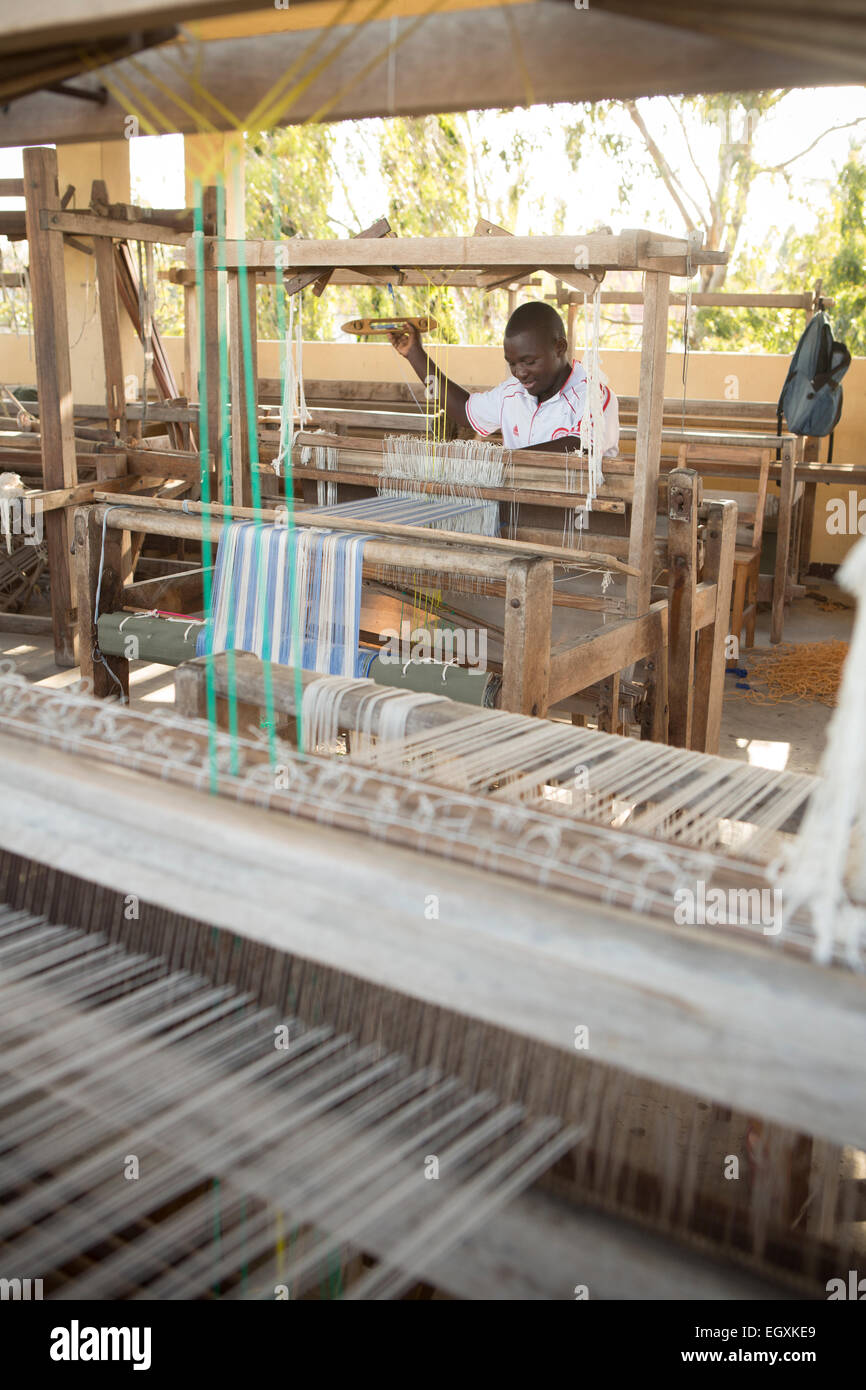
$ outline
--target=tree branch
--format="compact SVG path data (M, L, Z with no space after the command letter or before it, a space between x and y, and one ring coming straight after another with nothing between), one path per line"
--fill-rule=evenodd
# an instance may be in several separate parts
M695 199L691 198L692 203L705 225L709 226L711 218L712 200L712 193L705 176L694 156L688 134L687 128L681 110L676 106L671 98L667 96L666 100L677 117L682 131L689 157L695 170L703 183L709 202L710 212L705 214L698 205Z
M794 162L801 158L815 148L817 144L829 134L856 126L863 123L866 117L861 117L846 123L830 127L817 136L804 150L775 166L766 166L763 171L769 173L778 173Z
M678 181L663 155L661 150L652 137L634 101L630 100L625 102L626 109L642 136L649 152L669 193L681 214L688 230L692 231L696 229L693 219L687 210L678 191Z

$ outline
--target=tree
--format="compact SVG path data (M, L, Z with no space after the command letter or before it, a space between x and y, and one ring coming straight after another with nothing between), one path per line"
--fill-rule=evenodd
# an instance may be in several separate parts
M727 252L728 265L700 267L697 289L704 292L739 288L768 288L766 278L781 279L780 288L790 290L792 274L814 278L812 265L795 272L789 260L793 242L789 235L778 248L783 267L781 276L772 275L765 252L750 256L740 252L741 235L746 224L751 195L759 178L791 179L792 166L831 132L860 124L863 118L824 129L806 147L774 165L760 162L755 151L756 132L777 111L789 92L779 90L653 100L652 110L635 101L584 104L580 115L566 130L567 149L573 169L577 171L589 138L621 166L620 206L632 208L637 172L651 170L662 187L675 219L674 230L702 231L706 248ZM798 333L796 316L702 308L694 312L690 332L690 346L743 346L752 332L764 335L762 342L768 346L783 337L785 351L794 345ZM622 116L627 116L632 132L625 125Z

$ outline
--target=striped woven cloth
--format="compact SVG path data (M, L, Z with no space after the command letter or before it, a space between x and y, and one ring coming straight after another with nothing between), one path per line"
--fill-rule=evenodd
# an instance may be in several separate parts
M234 650L250 652L267 661L335 675L355 675L363 653L359 652L360 608L364 543L372 537L362 533L269 525L246 521L225 524L221 533L214 572L211 613L196 642L196 656ZM329 512L420 526L443 526L473 507L471 502L373 498L325 509Z
M222 529L215 566L211 615L197 642L196 655L233 650L248 651L268 661L331 674L354 675L358 644L364 535L260 525L254 522L233 522Z

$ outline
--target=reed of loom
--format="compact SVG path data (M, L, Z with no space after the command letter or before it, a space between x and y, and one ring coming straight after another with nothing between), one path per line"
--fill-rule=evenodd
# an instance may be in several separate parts
M346 768L333 780L328 759L279 752L290 790L277 791L260 741L235 740L239 771L230 774L229 739L200 721L130 711L0 678L0 900L247 993L278 1016L327 1024L458 1078L475 1092L492 1085L501 1104L519 1103L530 1120L550 1113L587 1131L541 1182L469 1239L459 1256L429 1268L421 1250L408 1273L458 1297L572 1297L575 1282L590 1284L591 1296L825 1296L825 1281L850 1265L856 1193L838 1183L840 1147L866 1147L862 1118L864 1023L862 976L811 963L796 935L776 941L721 929L675 928L665 921L640 863L648 841L635 833L514 804L506 825L488 797L424 785L424 798L399 774ZM742 882L743 866L717 852L662 837L653 841L667 882L705 875L710 883ZM675 750L654 750L678 761L681 806L713 766L734 787L755 771ZM764 1120L757 1167L749 1174L744 1136L750 1115ZM615 855L622 897L594 881L605 852ZM603 734L564 729L610 755L628 744ZM546 822L555 838L531 857L525 831ZM207 795L213 740L220 768L217 798ZM724 1164L732 1154L743 1162L740 1181L725 1181ZM634 744L634 779L653 748ZM437 894L439 919L425 922L425 897ZM212 1257L212 1236L200 1235L200 1261ZM589 1048L574 1046L578 1027L588 1027ZM725 799L716 795L712 815L725 820Z

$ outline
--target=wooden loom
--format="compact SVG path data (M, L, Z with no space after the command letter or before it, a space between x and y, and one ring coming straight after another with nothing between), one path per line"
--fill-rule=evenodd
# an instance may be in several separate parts
M38 689L9 674L0 677L0 901L88 936L48 934L38 921L0 921L0 982L7 1011L2 1070L25 1108L0 1158L3 1189L48 1165L53 1171L5 1206L0 1232L9 1259L40 1251L51 1296L274 1296L278 1284L301 1296L334 1250L347 1281L397 1272L384 1291L419 1279L457 1298L572 1298L579 1283L594 1297L824 1297L826 1281L848 1267L858 1195L838 1182L840 1145L866 1146L861 1112L865 1026L863 976L809 961L810 923L795 919L774 939L754 929L673 926L671 891L692 881L749 889L767 884L766 860L800 813L815 781L563 727L589 779L571 806L530 804L452 787L278 746L274 766L261 739L231 739L199 719L122 709L64 690ZM350 1034L337 1060L358 1071L350 1046L385 1048L363 1057L409 1088L433 1085L428 1066L477 1095L490 1088L511 1114L517 1142L549 1163L530 1191L507 1184L508 1152L497 1151L462 1185L417 1193L408 1179L435 1150L421 1127L403 1149L374 1086L340 1112L324 1079L306 1111L274 1068L273 1029L294 1016ZM400 1200L359 1227L357 1203L324 1202L309 1173L339 1142L400 1184ZM154 1180L129 1187L99 1161L110 1127L110 1153L148 1153ZM446 700L410 710L406 728L436 727L443 746L466 713ZM107 1098L92 1164L82 1166L75 1129L89 1097ZM255 1086L242 1095L203 1015L209 1007ZM180 708L194 708L208 684L206 661L178 671ZM262 663L237 656L237 693L255 704L264 691ZM381 727L354 684L337 721L343 728ZM650 757L669 761L665 794L655 809L639 792ZM237 989L271 1013L249 1015L250 1036L228 1027ZM166 970L187 972L168 997L182 1036L148 1046L149 1036L166 1033ZM426 1232L439 1220L453 1244L406 1241L414 1222ZM214 1175L220 1182L225 1247L213 1247ZM37 1020L49 1006L61 1033L49 1054ZM762 1121L754 1171L744 1141L750 1115ZM279 669L277 701L289 709L294 673ZM170 1084L172 1058L187 1067L181 1101ZM267 1115L274 1125L271 1155L254 1142ZM150 1008L136 1002L137 983L150 986ZM58 1052L68 1037L83 1044L73 1056ZM634 830L614 827L630 805ZM98 939L137 954L132 963ZM67 961L58 985L47 967ZM68 1200L83 1201L84 1228ZM290 1025L293 1047L308 1036Z
M619 673L642 661L644 679L628 697L642 700L643 712L634 716L658 739L666 736L665 664L672 664L678 677L670 735L675 742L716 748L724 662L724 591L730 583L726 541L706 547L713 558L699 585L696 530L671 568L670 588L688 599L677 611L692 624L687 634L678 621L667 626L674 639L669 656L665 651L664 618L651 586L656 565L655 517L658 505L658 418L665 346L664 331L669 274L683 274L707 257L692 243L640 233L577 238L516 238L486 234L463 240L383 238L373 229L348 243L303 242L291 247L290 277L300 285L350 266L373 275L400 262L435 276L468 274L485 287L524 276L526 259L557 271L572 285L588 284L609 265L637 267L647 275L647 307L634 476L614 477L596 505L599 514L631 512L627 603L572 594L572 607L615 612L619 625L593 637L585 633L555 653L544 635L550 626L543 595L552 582L552 565L537 567L533 583L540 620L536 650L527 650L513 681L505 680L511 708L539 712L581 690L601 688L602 718L615 728L621 696ZM86 635L79 656L84 672L91 674L93 571L88 575L89 597L77 610L66 591L70 508L103 492L129 493L163 481L176 490L196 489L203 466L216 484L214 463L225 445L216 390L208 394L208 425L214 453L205 460L184 450L129 448L117 346L117 302L107 257L113 238L133 236L147 243L184 240L182 226L119 219L103 188L95 188L92 212L69 214L60 209L52 184L57 168L53 151L29 151L25 181L32 259L38 264L33 283L45 479L63 484L37 496L44 509L53 585L52 604L56 659L64 665L75 659L69 619ZM68 396L68 352L61 303L63 234L92 236L101 274L101 306L105 352L107 424L119 432L109 451L96 454L96 482L79 484ZM227 268L232 392L231 448L235 500L243 501L250 491L249 422L242 367L243 278L252 322L257 278L278 262L276 243L229 243L209 237L188 244L188 265L203 253L204 378L214 382L218 357L218 279ZM562 475L562 459L535 456L528 463L517 456L507 498L510 504L573 511L582 498ZM194 289L186 284L188 376L196 372L191 336ZM170 428L189 428L189 410L163 406L161 412ZM127 542L121 553L119 575L129 581L137 547ZM692 675L696 660L700 687L697 719L692 722ZM526 538L540 545L556 537L529 525ZM690 529L694 505L676 515ZM205 209L205 226L215 218L212 196ZM724 529L711 524L708 535L720 538ZM340 458L352 473L353 458ZM531 684L524 672L536 666Z
M633 576L628 566L612 557L512 540L471 536L339 519L338 529L368 530L381 537L366 543L365 564L405 574L410 591L420 576L431 575L431 586L492 585L503 597L501 705L504 709L542 716L576 692L609 681L609 727L617 729L618 672L631 662L649 661L652 687L641 708L646 734L664 742L670 725L673 742L704 748L718 746L735 515L732 504L711 503L705 511L704 578L698 583L698 506L695 475L682 471L673 476L669 525L669 598L656 600L642 617L623 616L622 601L598 596L565 595L558 601L611 615L612 621L577 639L554 641L554 571L568 575L569 569ZM274 518L274 513L215 507L204 518L202 506L111 495L100 504L76 513L77 598L82 673L99 696L115 694L118 684L128 692L129 662L122 656L106 656L105 665L94 660L97 588L103 614L129 605L122 579L123 535L134 532L217 540L224 516ZM324 524L327 513L306 519L301 511L298 524ZM674 678L668 691L668 652L673 653Z

